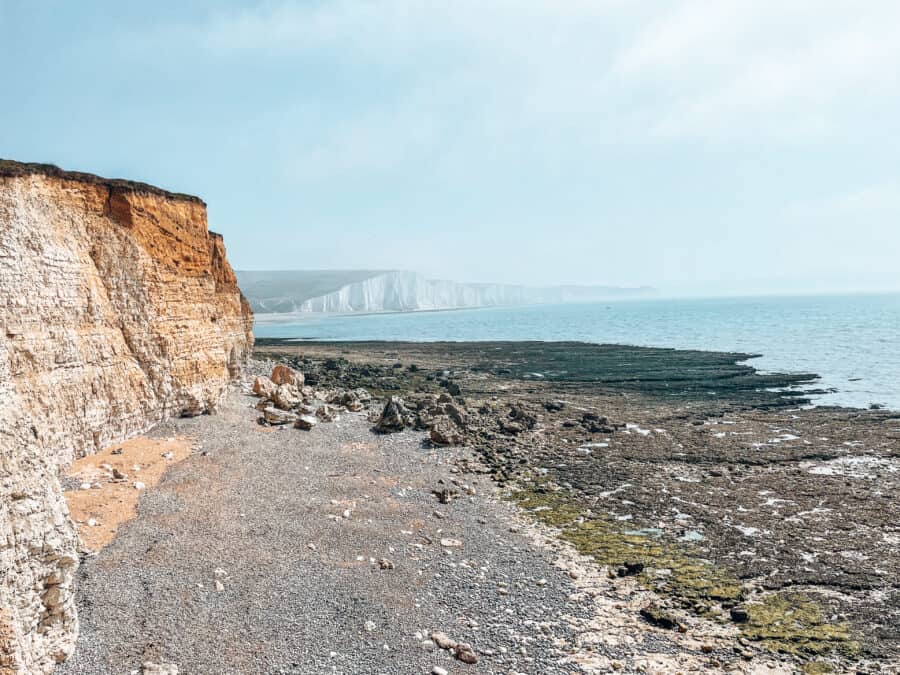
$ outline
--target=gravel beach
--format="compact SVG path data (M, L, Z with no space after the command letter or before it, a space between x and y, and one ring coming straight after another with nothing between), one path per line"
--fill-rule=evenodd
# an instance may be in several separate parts
M465 450L425 450L420 433L374 435L364 413L344 414L337 422L306 431L258 425L254 398L234 390L217 415L171 421L155 430L153 436L193 436L202 446L141 498L138 515L105 550L84 560L79 578L81 633L76 654L57 672L91 674L140 672L143 663L176 664L180 673L430 673L435 665L450 672L570 673L580 669L564 663L574 636L564 616L589 616L589 607L583 598L568 599L577 590L548 553L517 532L510 505L493 499L489 480L480 481L449 504L440 504L431 491L457 478L453 462ZM479 663L465 664L428 642L428 631L440 631L473 647Z

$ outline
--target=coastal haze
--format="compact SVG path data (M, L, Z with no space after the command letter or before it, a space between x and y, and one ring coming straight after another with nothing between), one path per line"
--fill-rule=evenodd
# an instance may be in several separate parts
M301 314L338 314L440 310L485 307L584 302L612 299L651 297L657 292L650 288L622 288L595 286L559 286L546 288L484 283L467 283L430 279L413 272L393 271L236 271L240 285L259 321L285 318L280 315Z
M490 0L196 0L41 2L0 1L0 203L0 634L2 675L384 673L400 675L713 673L795 675L900 673L900 178L900 3L887 0Z

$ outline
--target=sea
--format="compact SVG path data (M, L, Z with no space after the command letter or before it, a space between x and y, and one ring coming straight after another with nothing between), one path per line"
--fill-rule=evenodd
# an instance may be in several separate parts
M471 341L514 340L571 341L738 352L759 355L747 362L759 370L773 372L813 372L821 377L815 386L831 392L814 397L814 404L856 407L877 406L900 411L900 294L826 295L614 301L597 303L525 306L383 314L322 316L297 314L286 320L259 319L253 331L257 337L276 337L303 340Z

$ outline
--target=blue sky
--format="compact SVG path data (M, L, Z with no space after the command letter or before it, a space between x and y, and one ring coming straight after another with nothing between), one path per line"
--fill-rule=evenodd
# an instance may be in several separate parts
M199 195L208 202L211 228L223 233L233 266L247 269L404 268L441 278L498 282L654 285L673 293L800 292L842 290L900 290L900 44L900 4L891 0L453 0L350 0L279 2L124 2L0 0L0 156L139 180Z

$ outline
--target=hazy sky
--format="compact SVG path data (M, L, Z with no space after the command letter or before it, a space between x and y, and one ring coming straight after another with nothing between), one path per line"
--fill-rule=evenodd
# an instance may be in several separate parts
M141 180L202 196L209 204L210 227L224 234L231 261L237 269L402 268L450 279L538 283L650 284L674 292L717 292L900 289L900 3L895 0L352 0L279 2L0 0L0 157L54 163L67 168Z

